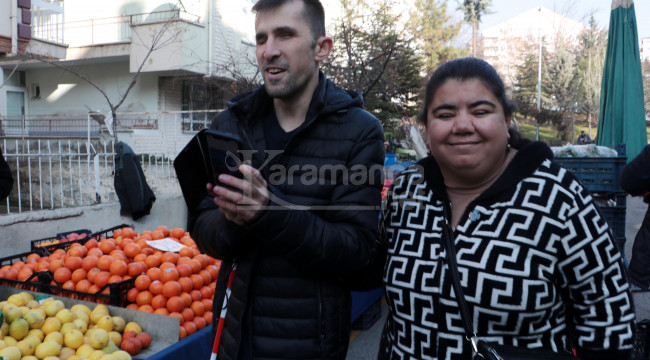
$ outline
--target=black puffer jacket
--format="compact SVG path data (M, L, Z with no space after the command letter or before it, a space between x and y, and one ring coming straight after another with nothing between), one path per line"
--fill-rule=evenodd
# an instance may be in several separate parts
M190 214L189 227L201 250L223 261L214 300L216 325L231 263L237 264L218 356L220 360L244 358L267 359L345 359L350 332L350 293L343 283L360 271L369 260L372 248L377 238L378 208L381 200L382 170L384 156L382 128L377 119L362 109L362 98L338 88L321 73L319 85L314 94L305 122L298 128L273 169L263 165L266 159L265 151L256 152L251 162L266 177L274 196L270 208L254 223L244 228L227 221L210 200L204 201L196 213ZM246 149L267 149L262 118L272 107L272 99L261 89L238 97L229 102L229 109L216 117L211 128L240 134ZM246 355L237 355L240 348Z

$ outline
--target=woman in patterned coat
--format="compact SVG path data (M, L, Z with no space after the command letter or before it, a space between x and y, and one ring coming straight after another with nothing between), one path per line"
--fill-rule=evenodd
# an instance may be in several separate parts
M441 240L442 223L451 223L461 284L476 334L490 343L557 352L576 351L581 359L628 359L633 345L634 310L625 267L610 230L589 192L574 175L553 162L552 152L545 144L521 139L510 129L513 107L506 97L503 82L490 64L476 58L462 58L445 63L433 74L426 88L425 105L419 119L426 127L427 141L431 155L401 173L393 183L383 216L384 240L389 246L384 281L389 312L381 340L379 359L472 359L471 345L465 338L463 324L445 260L446 252Z

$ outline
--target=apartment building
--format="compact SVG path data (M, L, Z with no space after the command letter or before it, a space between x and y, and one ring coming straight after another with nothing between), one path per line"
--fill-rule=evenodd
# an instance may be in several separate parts
M165 152L175 154L198 129L208 124L215 113L189 113L193 111L222 108L230 94L219 89L198 91L206 88L206 78L221 79L224 90L237 76L253 78L256 72L254 56L254 15L249 12L256 0L124 0L109 1L88 0L11 0L0 2L0 86L0 137L45 136L84 136L89 112L97 112L104 116L110 113L109 100L115 105L130 91L117 112L129 112L119 120L120 137L133 145L135 152L144 152L172 141L177 144ZM43 123L60 124L78 118L77 124L59 128L43 128Z
M642 61L646 60L650 62L650 37L644 37L640 39L640 56Z
M579 40L579 34L586 28L584 24L543 7L536 7L496 25L484 30L481 35L481 47L483 51L483 58L494 66L504 79L505 85L510 85L514 82L518 65L523 63L526 53L537 53L541 36L542 44L546 51L552 52L557 39L561 39L575 45Z

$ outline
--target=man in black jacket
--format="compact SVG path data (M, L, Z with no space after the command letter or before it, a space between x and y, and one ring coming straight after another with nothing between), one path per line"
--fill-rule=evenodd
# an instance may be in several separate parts
M629 268L630 282L637 287L644 289L650 289L650 209L649 207L640 228L635 236ZM624 167L621 173L621 187L628 193L633 196L643 196L645 204L650 202L650 145L646 145L639 154Z
M1 148L0 149L0 200L6 199L10 193L12 189L14 181L8 164L5 160Z
M325 35L323 7L318 0L259 0L252 9L256 14L256 55L265 85L254 91L236 97L229 102L228 109L217 116L210 127L241 136L245 165L238 166L243 178L221 175L218 180L236 190L208 185L208 190L213 196L203 201L197 210L191 211L187 227L203 252L222 260L214 298L214 325L218 327L220 310L226 308L217 359L345 359L350 333L350 286L364 274L381 285L381 267L370 261L377 242L378 209L381 201L382 175L384 149L381 125L376 118L364 110L361 96L338 88L319 71L319 65L331 52L332 39ZM230 290L226 290L230 273L232 277Z

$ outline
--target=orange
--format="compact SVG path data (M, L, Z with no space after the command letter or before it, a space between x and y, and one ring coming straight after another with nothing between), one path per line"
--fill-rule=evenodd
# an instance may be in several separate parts
M164 282L162 289L162 293L165 297L170 298L173 296L178 296L181 294L182 290L180 283L176 281L166 281L168 282Z
M174 268L176 267L169 267L165 269L160 269L162 270L161 277L161 281L163 281L163 283L170 281L177 281L180 277L179 272Z
M191 237L186 235L181 238L180 241L183 245L189 246L196 245L194 241Z
M170 236L175 238L179 239L184 236L185 236L185 230L181 228L175 228L171 230L170 231Z
M150 277L144 274L137 276L134 284L136 289L141 290L148 290L152 282Z
M162 270L159 268L155 267L151 267L146 271L146 275L153 281L157 280L161 280L162 276Z
M180 277L178 281L178 282L181 286L182 292L188 292L192 291L193 287L193 283L191 279L188 277Z
M207 325L207 321L203 318L202 314L201 316L195 316L193 320L191 321L195 323L198 329L199 330L205 328Z
M130 303L132 304L129 304L125 307L128 309L134 310L138 310L138 305L134 303Z
M94 239L91 239L87 241L86 242L84 245L88 250L91 250L93 248L97 248L98 246L98 241Z
M204 285L204 281L202 277L200 275L196 274L192 274L190 277L191 281L192 279L194 289L198 290L202 288Z
M205 284L209 284L213 279L210 273L206 270L202 270L197 274L203 278L204 285Z
M101 272L102 271L98 268L96 267L87 271L87 277L90 282L94 283L94 280L97 274Z
M18 275L18 271L14 269L11 269L7 270L4 277L8 279L12 279L13 280L17 279Z
M91 285L90 281L86 279L82 279L77 282L76 284L76 288L75 286L76 291L85 292L87 293L88 292Z
M108 254L115 259L124 260L126 263L127 257L121 249L117 249L110 252L112 253Z
M118 283L122 281L124 281L123 280L122 276L118 275L111 275L108 280L108 283Z
M185 306L188 307L190 306L193 301L193 300L190 294L184 292L179 295L179 296L183 301Z
M50 266L48 261L41 261L35 266L37 267L33 270L36 271L48 271Z
M102 255L98 260L97 266L100 270L105 271L109 271L111 265L114 260L112 256L106 255Z
M62 284L69 280L70 280L72 272L68 268L64 267L59 267L53 274L54 279L58 284Z
M141 248L138 244L134 243L128 243L124 248L124 254L129 257L133 258L139 254L141 253Z
M166 316L170 314L170 313L165 306L161 308L155 309L154 313L157 314L162 315L166 315Z
M56 270L64 266L64 261L61 259L51 259L49 262L49 268L50 272L54 273Z
M143 290L145 291L140 291L136 297L136 303L140 306L150 304L153 298L153 295L147 290Z
M40 259L41 258L39 254L34 253L30 253L26 258L26 262L38 262Z
M191 290L190 293L189 293L192 299L192 301L200 301L203 297L200 291L195 289L196 290Z
M188 336L193 334L197 331L197 327L195 323L190 321L186 322L184 322L182 326L184 327L187 332L187 334Z
M180 249L178 254L182 257L191 257L193 256L193 252L192 248L188 247L184 247Z
M79 246L74 246L69 249L67 253L68 256L78 257L82 257L86 254L85 253L82 249L86 249L86 253L88 249L84 247L77 244Z
M173 317L179 319L179 323L182 325L184 321L184 319L180 312L169 312L169 310L168 310L170 318L171 317Z
M105 254L98 248L91 248L86 255L86 257L89 256L94 256L98 258Z
M194 274L198 274L203 268L200 261L196 259L189 260L188 265L191 267L193 275Z
M127 274L127 265L125 261L121 260L114 260L110 265L109 270L111 274L116 275L123 276Z
M101 289L102 288L107 284L109 280L111 275L109 272L105 271L100 271L94 278L94 284L98 286L97 287Z
M195 315L191 309L192 308L186 307L181 312L181 314L186 322L192 321L193 320Z
M195 315L196 316L202 316L205 312L205 307L203 303L199 300L200 301L194 301L190 306L191 309Z
M149 304L143 304L145 305L138 306L137 310L149 313L153 313L155 309Z
M206 311L203 316L204 319L206 320L207 324L208 325L212 324L213 320L213 315L212 311Z
M82 268L77 268L79 269L74 270L71 275L71 279L75 284L79 282L79 281L87 278L87 271Z
M92 255L88 255L82 259L82 268L87 271L91 269L96 267L98 262L98 257Z
M199 253L194 256L193 259L199 261L201 265L201 268L204 269L209 265L209 261L206 255L202 254Z
M93 284L89 287L88 292L92 294L96 294L99 290L100 289L97 285Z
M104 254L108 254L117 248L115 241L107 239L106 239L99 241L99 248L103 253Z
M218 275L219 269L216 265L212 264L210 265L209 265L204 269L210 273L213 280L216 280Z
M26 281L31 275L32 277L33 272L30 267L24 267L18 272L17 279L21 281Z
M142 249L141 252L147 256L153 255L154 253L154 249L150 247L149 248L147 244L147 247L142 247L142 245L141 244ZM146 246L146 243L145 244Z
M200 301L203 303L205 311L212 311L212 308L213 300L208 298L204 298Z
M75 269L81 268L82 262L82 261L81 257L73 256L68 256L64 257L64 266L68 268L72 271L77 270Z
M192 270L190 266L187 264L181 264L176 266L176 269L181 277L188 277L192 274Z
M143 265L147 266L143 263L137 262L133 262L127 265L127 274L132 277L135 277L139 275L144 272L143 269Z
M145 261L147 257L147 255L143 253L139 253L141 254L137 254L134 258L133 256L133 261L136 262L140 262L145 263Z
M164 263L165 262L169 262L175 265L181 256L177 253L167 251L169 252L165 252L161 257L161 261Z
M154 280L149 287L149 291L153 293L151 294L157 295L162 294L162 290L163 284L160 280Z
M179 328L179 339L183 339L187 336L187 332L185 328L181 325Z
M145 262L149 267L150 268L154 268L160 266L161 262L162 262L159 256L154 255L150 255L146 258Z
M162 231L156 231L158 230L151 232L150 237L151 235L152 240L159 240L165 238L165 237Z
M166 307L167 299L164 295L159 295L161 294L154 296L152 299L151 304L155 310L156 309L164 308Z
M156 228L155 231L159 231L162 232L165 237L169 236L170 232L167 227L168 226L161 225Z
M129 227L125 227L120 230L122 230L121 233L122 237L127 237L132 238L136 236L137 235L137 231L136 233L133 228Z
M75 283L71 280L67 280L69 281L64 282L62 286L61 287L67 290L75 290L76 288Z
M185 308L185 304L183 300L179 297L178 296L174 296L169 298L168 298L167 302L166 307L170 312L171 313L175 312L179 313Z
M208 286L203 286L200 290L201 294L203 299L211 299L213 296L214 290L211 286L207 285ZM210 284L215 284L213 283L212 283Z
M137 295L139 294L139 290L136 288L131 288L127 293L127 300L132 303L136 302Z

